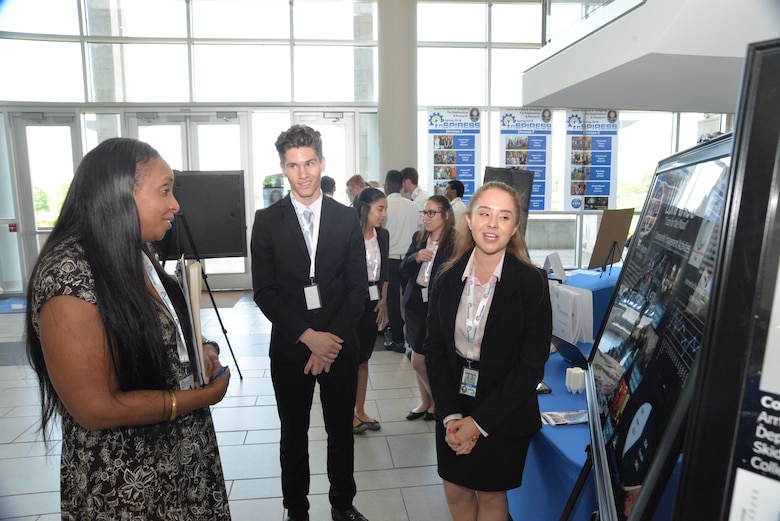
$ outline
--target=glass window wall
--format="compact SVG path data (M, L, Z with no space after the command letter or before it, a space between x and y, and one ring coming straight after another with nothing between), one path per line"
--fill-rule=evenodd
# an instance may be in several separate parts
M239 0L191 0L192 10L192 30L194 38L267 39L290 39L290 13L289 0L257 0L253 1Z
M0 3L0 31L26 33L72 35L79 35L78 3L72 1L54 0L5 0ZM45 12L45 16L40 15Z
M193 85L195 102L222 102L226 100L256 102L291 102L290 50L288 45L199 45L194 45Z

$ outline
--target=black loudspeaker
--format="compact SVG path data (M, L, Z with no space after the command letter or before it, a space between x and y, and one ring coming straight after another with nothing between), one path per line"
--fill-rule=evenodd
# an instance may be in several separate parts
M180 206L180 213L176 215L172 228L161 241L155 242L153 246L163 260L178 259L183 253L187 259L198 259L228 257L247 257L244 181L244 171L174 171L174 195Z
M521 208L520 223L519 227L522 235L525 236L530 205L534 175L533 171L507 167L508 168L491 167L487 166L485 170L483 183L494 181L502 182L510 186L516 190L520 197Z

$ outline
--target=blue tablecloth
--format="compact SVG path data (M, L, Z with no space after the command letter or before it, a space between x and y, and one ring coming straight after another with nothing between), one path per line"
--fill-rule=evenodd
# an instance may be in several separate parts
M557 521L562 513L587 458L586 448L590 441L588 423L572 425L545 426L532 439L525 465L522 486L508 492L510 512L514 521ZM552 353L546 365L544 382L552 388L552 393L539 396L540 409L544 412L587 409L585 392L574 395L565 388L565 370L572 366L556 353ZM598 509L593 479L591 473L580 493L569 520L588 520L591 513ZM582 344L581 348L587 356L591 344Z

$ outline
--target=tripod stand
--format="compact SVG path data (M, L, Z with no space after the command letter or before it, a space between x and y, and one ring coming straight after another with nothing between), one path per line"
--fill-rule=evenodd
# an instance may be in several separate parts
M241 380L244 378L242 374L228 337L226 329L219 313L217 305L208 282L208 277L204 268L201 271L203 282L209 296L221 329L234 362L237 371ZM177 225L180 221L183 228L193 255L195 260L202 263L185 217L183 213L177 213L174 220L174 225ZM182 252L181 242L181 238L180 234L175 234L177 243L176 245L178 254ZM168 259L168 251L171 240L165 246L165 250L163 253L163 260Z

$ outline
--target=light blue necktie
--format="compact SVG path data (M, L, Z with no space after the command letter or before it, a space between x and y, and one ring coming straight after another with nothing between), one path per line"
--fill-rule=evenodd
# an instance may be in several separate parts
M303 214L305 225L303 229L304 236L306 244L310 257L312 256L312 249L313 227L312 216L313 218L313 212L308 208L304 208Z

